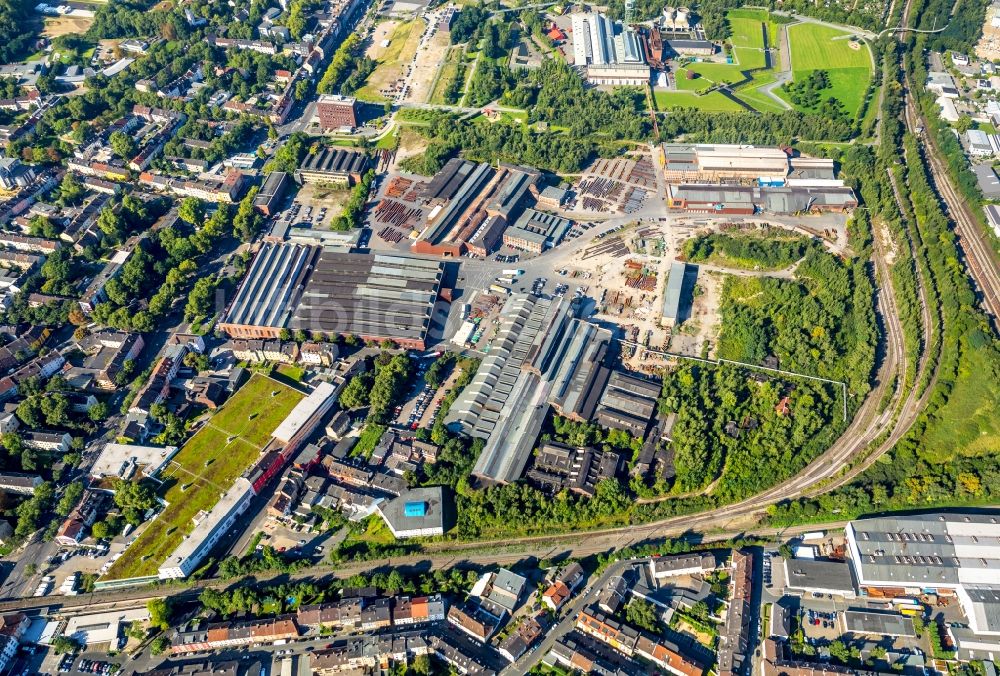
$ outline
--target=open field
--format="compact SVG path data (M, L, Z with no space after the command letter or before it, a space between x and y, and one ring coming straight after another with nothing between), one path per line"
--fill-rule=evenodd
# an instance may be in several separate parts
M667 110L673 108L693 108L713 112L736 112L744 110L740 105L718 92L713 92L703 95L681 92L654 91L654 97L656 105L659 110Z
M683 91L704 91L718 84L724 83L736 85L746 83L745 92L772 82L775 74L770 70L763 70L767 62L764 50L765 44L765 26L767 34L766 41L769 46L775 46L779 27L770 21L766 10L732 10L727 16L730 25L733 63L723 63L712 61L692 61L678 68L675 74L676 89ZM748 103L753 106L762 101L760 110L781 110L779 105L765 96L752 96ZM687 79L688 71L698 75L695 79Z
M162 474L163 484L159 496L168 504L108 571L104 579L121 579L156 575L159 567L193 528L193 519L199 512L210 510L219 498L259 455L273 431L304 396L301 392L264 376L255 375L192 437L183 446Z
M823 92L823 97L832 96L842 102L850 115L856 115L864 99L872 75L872 62L868 44L859 42L856 49L851 47L850 32L825 26L804 23L790 26L788 30L793 80L800 81L816 70L827 70L831 86Z
M432 87L436 87L436 78L443 68L443 64L447 61L451 51L449 34L438 30L433 36L423 41L416 51L416 57L410 82L410 88L407 93L404 100L410 102L423 103L429 101L432 95ZM419 27L418 41L425 27L422 22L416 22Z
M1000 397L1000 373L990 373L991 365L989 361L982 358L982 352L973 348L967 349L948 402L936 412L928 424L921 455L931 462L948 462L955 456L957 449L963 455L973 456L995 452L1000 444L1000 422L995 414L995 403Z
M44 28L41 36L52 39L63 35L72 34L84 34L94 22L94 17L81 17L65 16L53 17L49 16L44 19Z
M425 26L422 20L414 19L406 22L386 21L378 25L373 36L371 45L365 55L379 63L363 87L354 93L358 99L374 102L384 102L388 98L379 92L390 86L405 75L406 67L412 60L417 50ZM382 44L386 39L390 40L388 46L382 48Z
M459 68L459 64L462 62L464 46L453 46L448 49L446 57L439 67L433 87L428 98L428 102L434 104L446 104L444 96L447 89L452 80L456 77Z

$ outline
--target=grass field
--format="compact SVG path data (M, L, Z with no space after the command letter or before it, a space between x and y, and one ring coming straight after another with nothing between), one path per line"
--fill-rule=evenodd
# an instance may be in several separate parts
M872 73L872 63L868 44L861 43L858 49L852 49L849 37L851 33L831 27L804 23L790 26L788 30L793 79L798 82L816 70L826 70L829 74L831 86L823 95L835 97L842 102L850 115L856 115L864 99Z
M667 110L673 108L694 108L711 112L738 112L744 110L740 105L718 92L713 92L703 95L681 92L654 91L654 98L658 110Z
M456 77L459 65L462 61L464 47L460 46L450 46L446 58L439 68L433 88L428 98L428 102L434 104L445 104L444 94L452 81Z
M193 528L193 518L201 511L211 509L219 498L259 455L274 430L304 396L301 392L260 374L253 376L198 432L187 441L160 476L164 482L159 495L168 504L114 564L103 579L109 580L156 575L159 567Z
M378 65L367 81L365 85L354 93L357 98L372 102L383 102L388 100L378 92L404 75L406 64L411 62L416 52L425 25L422 20L412 20L394 25L389 36L389 45L383 49L376 41L369 50L368 55L378 61Z
M765 45L765 26L767 30L767 45L775 46L779 27L770 21L766 10L733 10L727 14L731 32L730 41L732 45L733 63L701 62L691 62L679 68L675 74L675 82L678 90L701 92L721 83L755 88L773 81L773 73L769 70L762 70L767 63L763 49ZM780 106L765 96L752 96L746 101L762 110L781 110ZM711 104L719 98L714 97L708 101L706 110L714 110ZM698 74L695 79L687 79L688 71ZM739 106L728 109L740 110Z
M948 402L938 410L928 424L927 432L924 436L921 456L933 463L947 462L958 454L970 456L995 453L1000 444L1000 420L996 415L996 403L1000 398L1000 374L995 363L980 350L967 349Z

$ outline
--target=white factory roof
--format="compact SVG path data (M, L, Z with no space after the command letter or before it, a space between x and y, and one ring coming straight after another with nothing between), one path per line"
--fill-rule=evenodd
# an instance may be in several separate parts
M956 587L960 585L995 584L1000 580L1000 514L926 514L920 515L864 519L851 522L847 529L848 543L860 584L893 585L912 587Z
M91 470L91 476L98 478L113 476L126 478L132 475L138 467L143 467L143 473L147 476L155 476L162 468L176 453L178 448L174 446L160 447L112 443L107 443L102 450Z
M74 616L69 619L63 632L65 636L75 638L88 645L95 644L108 643L120 637L121 623L149 620L150 615L148 609L142 608L128 610L120 610L88 615Z
M276 439L287 444L309 419L330 397L334 396L336 389L333 385L327 382L320 382L309 396L299 402L296 406L275 430L272 435Z

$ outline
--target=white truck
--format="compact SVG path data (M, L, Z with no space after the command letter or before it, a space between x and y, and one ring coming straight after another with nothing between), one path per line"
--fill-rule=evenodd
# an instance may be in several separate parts
M520 269L505 269L501 271L504 276L517 277L524 274L524 270Z

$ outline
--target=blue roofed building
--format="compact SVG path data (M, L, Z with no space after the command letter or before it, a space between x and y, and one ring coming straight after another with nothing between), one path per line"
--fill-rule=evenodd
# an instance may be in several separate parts
M444 496L442 486L416 488L406 491L398 497L378 504L376 509L396 538L401 539L415 537L425 537L443 534L445 530L444 505Z

